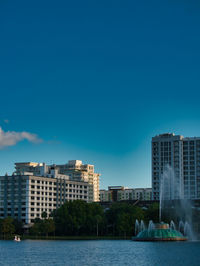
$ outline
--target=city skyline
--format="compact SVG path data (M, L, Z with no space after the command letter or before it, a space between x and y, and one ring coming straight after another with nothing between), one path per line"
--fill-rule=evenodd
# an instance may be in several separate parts
M77 159L95 165L95 170L101 174L100 188L106 188L110 185L122 185L128 187L151 187L151 137L170 131L186 137L200 136L199 100L200 92L199 66L200 56L199 15L200 7L199 3L156 1L152 3L145 1L138 3L130 1L103 1L99 3L92 1L69 3L63 2L55 6L53 1L46 1L30 3L26 1L9 1L0 3L1 40L0 45L0 86L1 90L0 135L0 175L14 172L13 166L15 162L35 161L50 164L65 163L69 160Z

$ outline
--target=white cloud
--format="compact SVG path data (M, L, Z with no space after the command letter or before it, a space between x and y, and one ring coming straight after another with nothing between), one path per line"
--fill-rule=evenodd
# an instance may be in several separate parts
M16 145L19 141L26 140L27 140L33 143L39 143L43 141L35 134L30 133L25 131L21 132L10 131L4 132L0 126L0 149L4 149L3 148L8 146L12 146Z

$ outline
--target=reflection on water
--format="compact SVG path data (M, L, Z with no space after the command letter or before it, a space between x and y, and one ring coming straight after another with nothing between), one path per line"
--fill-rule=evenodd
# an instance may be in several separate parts
M156 266L173 265L180 266L185 265L196 266L200 266L200 242L135 242L124 240L116 240L72 241L49 241L27 240L22 242L6 241L0 241L0 265L50 265L119 265Z

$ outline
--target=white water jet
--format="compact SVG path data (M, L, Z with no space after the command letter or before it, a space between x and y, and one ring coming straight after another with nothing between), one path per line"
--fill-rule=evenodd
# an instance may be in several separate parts
M164 168L163 174L161 175L160 182L160 199L159 220L161 223L162 215L162 210L164 207L164 202L166 201L173 200L177 200L183 199L183 194L182 183L180 179L180 176L176 175L172 167L167 164Z
M178 230L183 234L184 234L184 223L181 219L179 222Z
M188 237L189 240L195 240L195 238L191 227L189 223L186 221L184 225L184 235Z
M143 220L141 220L140 225L140 231L142 231L146 229L145 225Z
M176 226L174 222L172 221L174 220L171 220L170 225L170 229L175 230L176 230Z
M135 224L135 235L137 235L139 233L140 229L139 221L136 219Z
M148 228L148 232L154 229L155 229L155 225L151 219L149 222Z
M192 206L190 201L186 199L184 199L183 186L183 182L180 174L176 174L172 167L168 165L165 165L163 173L160 178L160 197L159 216L159 220L161 223L163 213L167 214L168 215L171 214L176 216L176 218L180 219L179 226L178 224L179 230L179 231L185 234L187 233L187 237L192 240L194 240L195 239L194 234L192 228ZM171 220L170 227L171 229L175 229L175 225ZM188 221L184 223L183 224L183 220ZM167 213L168 210L168 214Z

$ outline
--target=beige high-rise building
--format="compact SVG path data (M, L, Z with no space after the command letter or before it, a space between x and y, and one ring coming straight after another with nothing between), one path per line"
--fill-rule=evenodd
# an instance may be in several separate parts
M61 165L56 165L56 169L62 174L69 175L69 177L73 180L83 180L84 182L88 182L89 186L89 202L98 202L99 200L99 180L100 174L94 172L94 165L88 164L83 164L82 161L78 160L70 160L67 164Z

